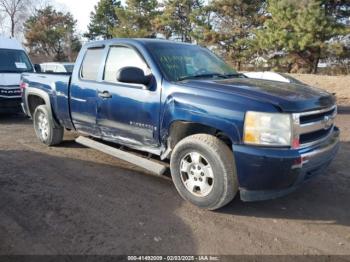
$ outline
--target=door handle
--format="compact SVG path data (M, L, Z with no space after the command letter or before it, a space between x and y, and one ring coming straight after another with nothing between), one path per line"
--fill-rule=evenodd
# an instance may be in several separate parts
M112 98L112 96L108 91L104 91L102 92L98 92L98 96L102 98Z

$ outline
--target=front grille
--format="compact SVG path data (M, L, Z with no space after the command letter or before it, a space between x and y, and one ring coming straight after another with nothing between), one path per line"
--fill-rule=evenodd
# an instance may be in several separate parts
M17 98L21 97L21 91L18 85L5 86L1 85L0 86L0 98Z
M332 128L331 128L324 130L320 130L309 133L303 134L300 135L300 143L303 144L312 143L310 142L316 141L328 136L332 130Z
M328 111L314 114L306 115L301 115L300 118L300 124L304 124L317 121L323 120L325 116L333 115L335 113L336 109L337 108L333 108Z
M299 141L300 147L304 147L318 143L323 140L327 138L333 131L334 127L334 122L337 112L336 106L333 107L315 111L311 111L302 113L293 114L294 127L293 130L293 139Z

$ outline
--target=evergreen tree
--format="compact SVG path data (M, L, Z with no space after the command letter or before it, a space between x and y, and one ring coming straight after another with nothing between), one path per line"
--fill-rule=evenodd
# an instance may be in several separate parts
M194 37L196 39L195 28L200 21L203 9L203 0L167 0L164 4L163 14L156 18L154 21L155 26L159 32L163 34L168 40L170 38L184 42L192 42Z
M334 16L329 15L322 1L316 0L268 0L268 11L270 18L266 21L262 30L257 30L257 35L256 39L259 50L265 52L282 52L287 54L287 60L289 70L298 70L300 66L308 68L308 72L316 73L318 64L323 52L327 47L327 41L335 36L345 33L344 25L338 22Z
M156 31L153 26L152 22L159 13L158 9L158 4L157 0L126 0L126 7L117 7L115 10L116 14L119 19L119 25L113 28L113 36L118 37L156 37Z
M350 19L349 21L350 13L350 1L348 0L322 0L321 2L327 15L332 16L336 18L338 22L350 24Z
M248 0L213 0L209 7L209 12L211 12L211 21L204 23L204 28L203 41L208 45L217 45L228 61L234 64L239 71L241 68L241 64L247 61L251 56L252 48L250 44L253 36L252 31L262 23L264 5L264 1ZM206 18L210 17L207 13Z
M84 36L91 40L97 39L98 38L109 39L113 37L113 28L118 26L119 20L114 9L122 7L120 1L114 0L100 0L94 8L96 9L90 14L90 22L88 26L88 32Z

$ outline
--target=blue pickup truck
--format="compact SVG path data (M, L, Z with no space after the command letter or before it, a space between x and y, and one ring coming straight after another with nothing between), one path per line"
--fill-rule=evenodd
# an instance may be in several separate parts
M88 43L82 49L77 59L72 75L28 73L22 75L22 105L25 113L33 119L36 134L41 141L49 146L57 145L62 141L64 130L73 130L102 143L120 145L129 148L134 152L142 151L154 156L170 165L172 179L179 193L183 198L200 207L212 210L220 208L231 201L239 191L242 201L254 201L275 198L291 192L304 182L324 171L336 154L339 146L339 129L334 125L337 109L334 96L322 90L301 84L293 84L274 81L250 79L238 73L207 49L196 45L153 39L114 39Z

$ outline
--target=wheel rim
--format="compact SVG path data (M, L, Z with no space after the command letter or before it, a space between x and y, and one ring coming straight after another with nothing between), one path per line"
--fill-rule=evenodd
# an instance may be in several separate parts
M37 118L37 124L38 132L40 136L43 141L47 140L47 139L49 135L49 122L47 116L42 112L40 112Z
M214 174L211 166L204 156L197 152L192 152L183 157L180 163L180 167L181 179L183 184L188 191L192 194L198 197L204 197L208 195L212 191L214 183Z

